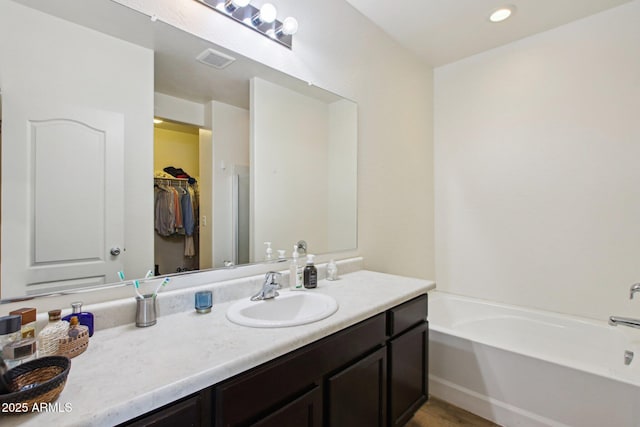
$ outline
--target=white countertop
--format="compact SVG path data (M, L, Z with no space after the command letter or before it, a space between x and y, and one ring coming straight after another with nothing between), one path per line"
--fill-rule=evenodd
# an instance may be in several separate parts
M95 332L86 352L72 360L72 365L66 386L56 403L59 411L0 417L2 426L111 426L131 419L217 383L345 328L435 288L434 282L362 270L341 276L339 280L332 282L320 280L317 289L303 291L324 293L333 296L339 303L339 310L330 317L314 323L293 327L268 329L239 326L226 319L225 311L233 302L215 304L211 313L202 315L192 311L159 317L156 326L138 329L133 323Z

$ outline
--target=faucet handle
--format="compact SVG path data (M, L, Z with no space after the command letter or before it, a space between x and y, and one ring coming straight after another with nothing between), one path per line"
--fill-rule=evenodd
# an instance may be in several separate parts
M270 271L265 274L265 283L273 284L276 285L280 286L278 282L278 278L282 275L280 272Z
M633 299L635 293L640 292L640 283L634 283L630 288L630 299Z

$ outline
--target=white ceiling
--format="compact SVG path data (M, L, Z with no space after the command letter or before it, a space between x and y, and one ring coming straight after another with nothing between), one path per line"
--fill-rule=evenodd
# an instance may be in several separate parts
M625 3L632 0L397 0L347 0L351 5L376 24L403 46L414 52L428 64L437 67L463 58L570 22ZM501 23L491 23L487 17L493 10L506 5L515 5L516 11L512 17Z

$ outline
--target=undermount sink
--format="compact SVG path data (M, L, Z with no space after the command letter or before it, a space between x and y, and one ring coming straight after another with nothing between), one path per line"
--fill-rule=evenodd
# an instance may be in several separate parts
M248 299L239 301L230 306L226 313L227 318L232 322L240 325L261 328L275 328L301 325L321 320L330 316L338 310L338 303L333 297L311 291L283 291L277 298L257 301L252 301Z

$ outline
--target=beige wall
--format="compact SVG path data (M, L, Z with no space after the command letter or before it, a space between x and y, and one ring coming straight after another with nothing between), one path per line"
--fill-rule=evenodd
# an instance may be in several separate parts
M640 2L636 1L582 20L437 69L435 73L436 237L437 287L452 292L604 320L611 314L637 316L640 302L628 300L629 285L640 280L640 142L640 24Z
M295 35L293 49L289 50L246 28L194 1L182 2L147 0L117 0L122 3L200 36L229 49L358 102L359 126L358 173L358 252L365 257L365 268L421 278L434 278L432 114L432 70L396 43L343 0L329 0L321 2L304 2L296 0L279 0L277 6L281 16L294 15L300 23L300 31Z

